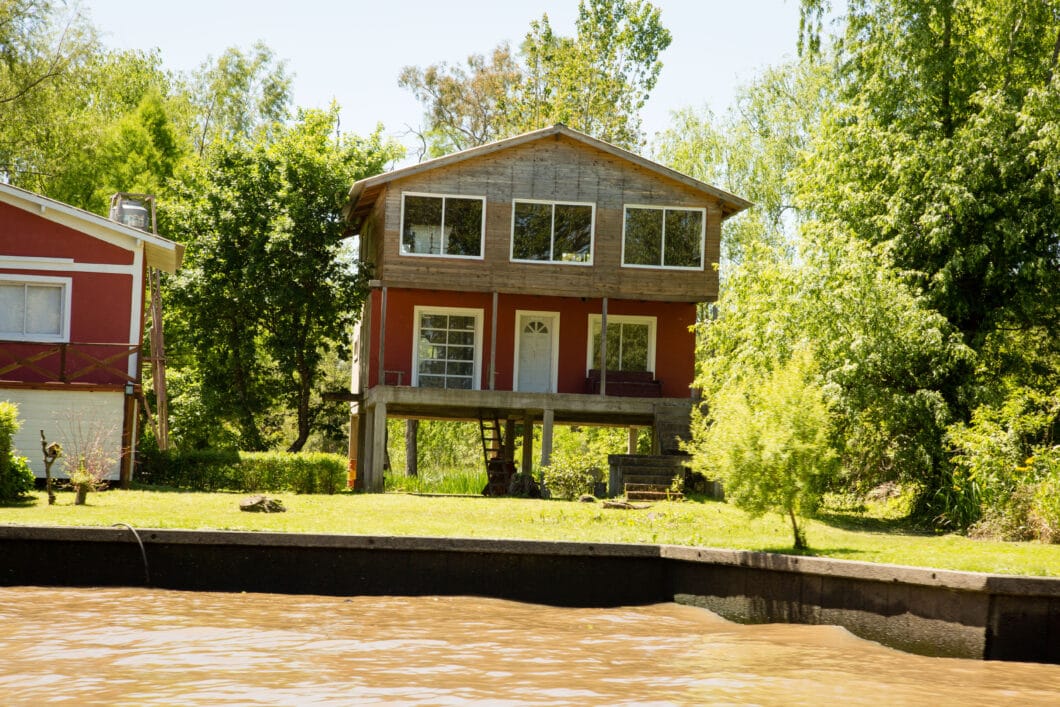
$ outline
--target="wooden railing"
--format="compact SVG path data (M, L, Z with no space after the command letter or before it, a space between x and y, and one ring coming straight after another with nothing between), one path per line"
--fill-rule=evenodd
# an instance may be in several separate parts
M140 346L121 343L41 343L14 341L0 341L0 381L33 384L41 383L115 385L138 384L139 379L128 374L130 357L140 353Z

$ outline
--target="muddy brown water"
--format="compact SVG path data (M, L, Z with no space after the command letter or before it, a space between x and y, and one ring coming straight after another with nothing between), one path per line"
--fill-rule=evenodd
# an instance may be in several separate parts
M1060 704L1060 666L931 658L906 654L864 641L837 627L781 625L744 626L730 623L705 610L674 604L604 609L557 608L475 597L330 597L121 589L0 587L0 705L360 705L364 704L645 705L819 705L823 704L934 705Z

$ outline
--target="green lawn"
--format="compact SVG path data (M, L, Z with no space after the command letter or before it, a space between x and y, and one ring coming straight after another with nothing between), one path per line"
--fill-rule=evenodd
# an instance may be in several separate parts
M237 504L246 494L177 492L146 490L91 492L86 506L73 506L73 493L60 492L56 506L48 506L43 493L38 493L29 501L15 506L0 506L0 524L108 526L120 522L143 528L171 528L354 534L490 538L691 545L779 552L791 552L791 532L784 519L774 514L756 520L727 504L713 501L658 502L642 510L604 509L600 504L503 498L425 497L400 494L340 494L332 496L278 495L289 511L271 515L240 512ZM928 535L910 531L899 521L834 513L821 520L809 521L806 527L812 554L843 559L974 571L1060 577L1060 545L979 541L956 535Z

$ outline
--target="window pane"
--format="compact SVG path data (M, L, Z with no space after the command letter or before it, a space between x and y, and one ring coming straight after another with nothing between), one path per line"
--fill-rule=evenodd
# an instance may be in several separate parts
M471 316L450 316L448 319L448 324L449 328L455 330L474 331L475 325L475 317Z
M450 361L447 365L446 371L447 375L465 377L470 378L473 374L473 362L455 361Z
M566 205L557 204L555 208L555 216L554 229L555 233L554 254L554 260L568 262L589 262L591 255L592 208L588 206Z
M551 204L521 203L517 202L514 207L513 258L517 260L550 260L551 248L551 232L552 208Z
M474 344L474 331L450 331L448 334L448 343L452 345L459 345L470 346Z
M24 335L25 297L25 286L21 284L16 285L6 284L0 284L0 334L19 335Z
M675 267L701 267L702 221L702 212L679 210L667 210L665 217L665 252L664 265Z
M607 350L606 354L607 368L610 370L622 370L621 365L621 325L614 322L609 322L607 333Z
M421 375L419 377L419 386L427 388L445 388L446 379L444 376L428 375Z
M427 360L425 361L421 361L419 369L421 374L436 374L443 375L446 370L446 362L443 360Z
M620 370L629 371L647 371L649 326L645 324L635 324L625 323L620 325L622 345L620 365Z
M483 202L478 199L445 198L446 253L450 255L481 256L482 225L483 221L482 206Z
M405 196L404 203L404 231L402 237L402 253L435 254L442 254L442 216L443 200L437 197Z
M45 334L58 337L61 333L62 307L62 288L55 286L43 286L29 285L26 289L26 334Z
M634 265L662 265L661 251L663 216L663 209L626 208L624 263Z
M448 347L447 360L473 361L474 357L474 350L473 346L464 347L454 346Z
M421 329L439 329L444 330L448 328L448 324L449 318L445 315L423 315L421 322Z

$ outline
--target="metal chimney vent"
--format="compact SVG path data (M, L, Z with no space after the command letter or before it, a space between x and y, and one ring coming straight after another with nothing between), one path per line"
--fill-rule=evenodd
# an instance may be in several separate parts
M148 208L147 201L153 207L153 198L148 195L146 199L135 198L131 195L120 193L112 196L109 218L124 225L149 232L153 232L153 218L152 209Z

